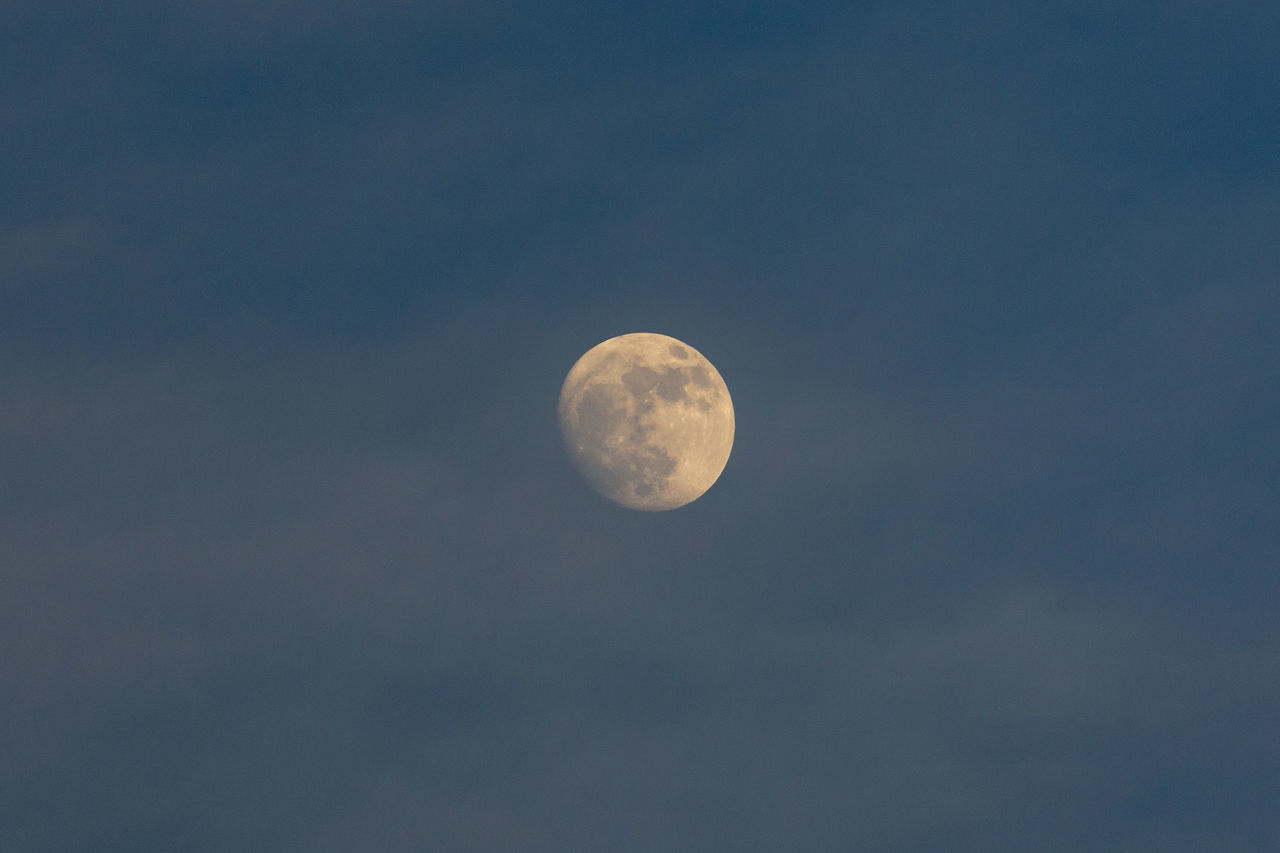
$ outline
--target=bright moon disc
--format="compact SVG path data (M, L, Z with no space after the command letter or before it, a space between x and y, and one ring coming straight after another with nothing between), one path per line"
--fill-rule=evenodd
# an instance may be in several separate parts
M696 499L714 484L726 465L732 447L735 423L731 398L720 374L700 352L675 339L661 334L635 333L607 339L584 354L567 374L559 399L559 423L569 456L591 486L603 496L627 508L650 511L675 509Z

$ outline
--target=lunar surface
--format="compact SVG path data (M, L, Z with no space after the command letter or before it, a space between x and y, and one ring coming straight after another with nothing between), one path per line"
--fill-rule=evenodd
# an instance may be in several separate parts
M735 423L731 398L720 374L698 350L662 334L635 333L608 339L585 353L567 374L559 399L559 422L568 454L589 484L603 496L626 507L649 511L672 510L696 499L714 484L726 465L733 443Z

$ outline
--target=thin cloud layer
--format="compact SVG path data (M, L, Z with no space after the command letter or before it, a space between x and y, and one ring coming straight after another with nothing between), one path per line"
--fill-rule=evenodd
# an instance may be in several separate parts
M1254 109L1271 50L1252 6L1225 8L1201 40L1198 9L1025 11L994 2L969 11L690 9L630 18L580 5L275 5L248 14L224 5L158 19L123 9L99 21L74 4L26 9L5 54L0 97L23 131L2 141L15 183L0 205L0 662L0 848L7 850L647 849L1272 850L1278 834L1269 799L1278 766L1275 468L1277 158L1256 147L1270 126ZM726 378L738 418L733 456L712 492L674 513L636 514L607 504L582 484L559 446L555 394L576 357L602 339L631 331L662 331L698 347Z

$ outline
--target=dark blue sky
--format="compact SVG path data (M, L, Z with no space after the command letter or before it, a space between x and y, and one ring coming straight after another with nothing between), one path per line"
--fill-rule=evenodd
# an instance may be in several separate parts
M57 1L3 3L0 68L0 851L499 850L1273 851L1280 843L1280 512L1280 12L1264 2L903 4L399 2L340 0L98 6ZM710 493L672 513L633 513L602 501L576 477L555 430L558 387L576 358L602 339L634 330L672 334L704 352L729 384L738 418L734 456Z

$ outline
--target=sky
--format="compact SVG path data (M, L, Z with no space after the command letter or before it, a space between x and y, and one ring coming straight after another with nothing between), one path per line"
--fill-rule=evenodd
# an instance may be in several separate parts
M1274 851L1280 844L1280 344L1280 7L1263 1L860 3L312 0L99 4L70 0L6 0L0 37L0 843L2 851L1126 851ZM737 412L734 452L715 487L681 510L644 514L609 504L581 482L564 452L555 419L560 383L579 355L626 332L662 332L697 347L726 379Z

